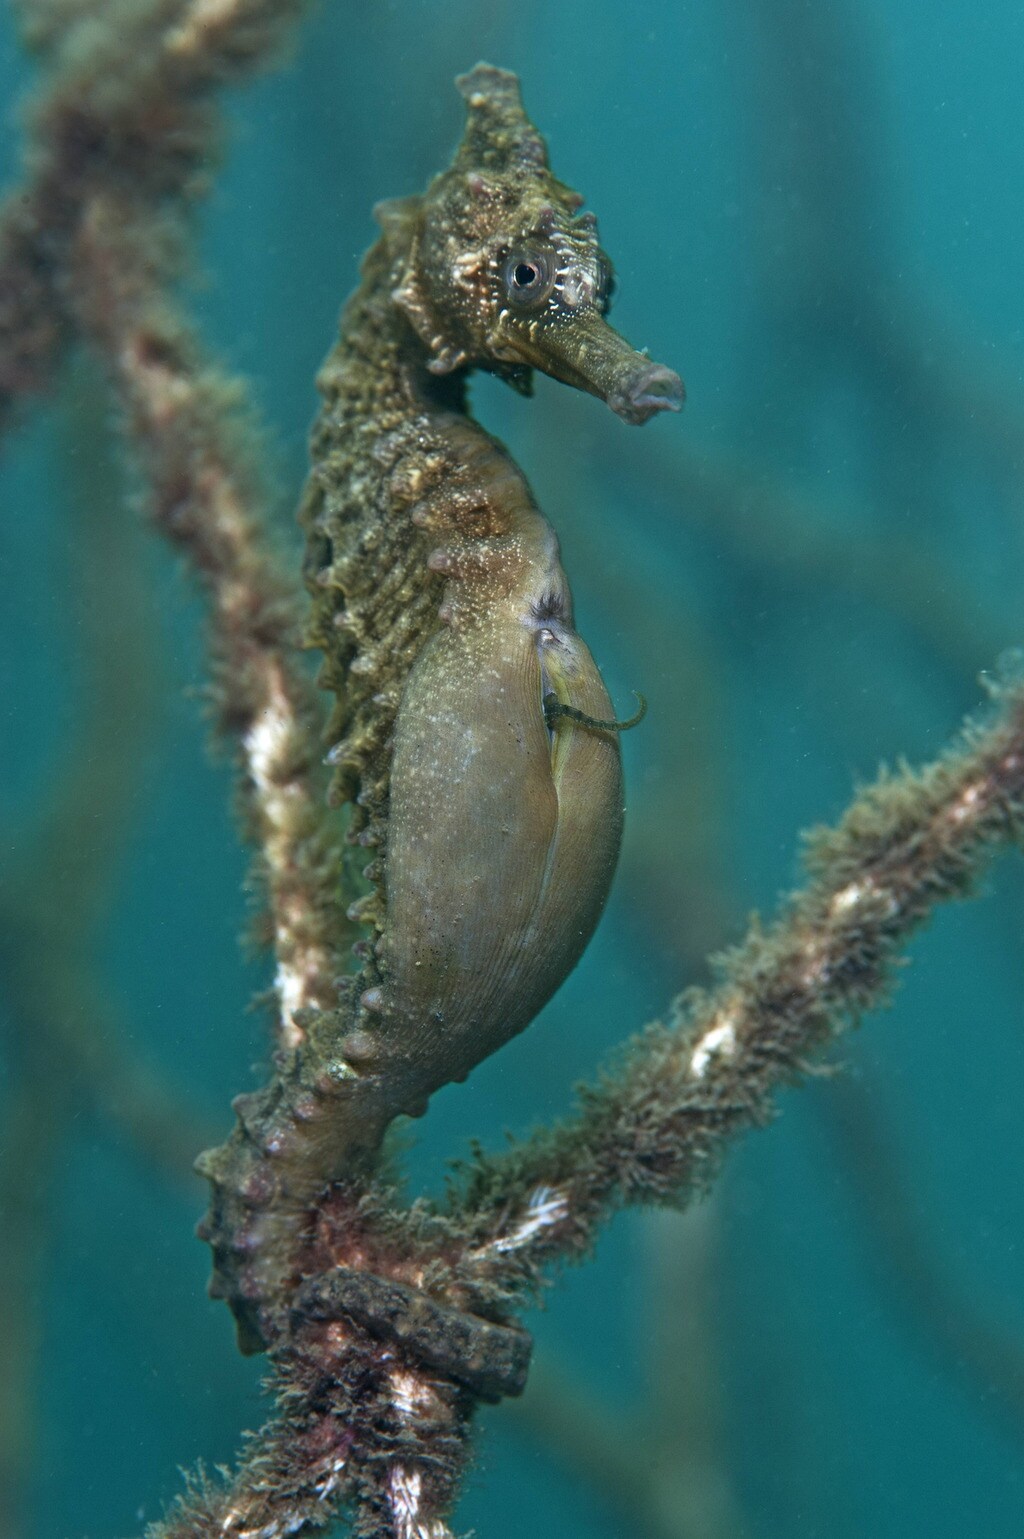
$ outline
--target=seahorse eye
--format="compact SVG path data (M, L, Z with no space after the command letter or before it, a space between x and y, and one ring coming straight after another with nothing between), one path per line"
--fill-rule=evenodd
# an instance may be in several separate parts
M545 302L554 287L555 265L553 252L538 248L516 249L508 256L504 268L504 283L509 300L519 308L532 308Z

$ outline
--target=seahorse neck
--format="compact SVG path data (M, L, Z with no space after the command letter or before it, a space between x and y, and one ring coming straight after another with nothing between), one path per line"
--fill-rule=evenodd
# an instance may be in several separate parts
M392 431L398 417L404 420L457 413L469 419L466 404L466 371L460 370L448 375L437 375L428 368L431 353L393 297L408 254L408 241L399 243L386 234L369 252L362 267L362 281L344 309L338 346L328 361L345 370L352 405L366 430ZM321 375L320 388L324 389L325 372Z

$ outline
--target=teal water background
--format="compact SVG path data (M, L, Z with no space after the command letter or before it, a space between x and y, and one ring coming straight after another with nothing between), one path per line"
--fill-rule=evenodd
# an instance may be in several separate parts
M196 307L215 351L249 378L269 430L285 532L302 482L316 371L373 230L373 202L418 190L445 162L462 124L452 77L481 57L516 70L557 172L585 193L619 273L615 324L688 382L686 413L636 430L544 379L527 402L487 379L473 391L479 418L508 442L561 535L580 622L622 711L641 688L650 716L624 743L630 812L621 870L607 914L581 966L529 1032L436 1102L410 1134L410 1185L439 1186L446 1158L558 1114L615 1043L707 974L703 960L798 880L799 830L834 817L880 762L931 757L983 697L976 676L1024 638L1021 212L1023 11L1014 3L768 0L636 7L580 2L336 4L309 21L287 66L230 99L231 141L203 215ZM1003 1367L1024 1353L1022 872L1004 857L976 903L944 912L916 943L892 1007L843 1044L853 1101L826 1080L781 1098L781 1119L734 1150L707 1222L678 1234L633 1213L609 1230L593 1263L561 1279L535 1324L539 1355L635 1441L681 1539L875 1539L1020 1534L1024 1468L1024 1377L1010 1405L978 1346L993 1335ZM74 1095L52 1182L24 1171L24 1192L46 1215L31 1530L40 1539L134 1534L179 1487L179 1467L226 1462L259 1415L259 1364L237 1358L227 1309L206 1299L207 1252L192 1234L206 1195L198 1179L167 1179ZM229 777L202 746L200 607L167 552L135 541L125 512L123 553L145 580L152 702L124 719L125 753L140 761L123 812L123 846L96 941L98 973L132 1045L216 1136L230 1126L229 1098L260 1082L265 1022L245 1006L268 972L239 951L245 864L228 814ZM85 529L75 518L77 448L63 398L34 410L5 445L0 484L0 830L8 847L70 776L86 703L75 583ZM520 1416L499 1409L482 1417L479 1458L458 1517L484 1539L533 1533L610 1539L646 1530ZM0 20L1 171L18 174L17 101L31 79L6 9ZM727 1483L728 1530L686 1514L700 1477ZM3 1115L21 1028L1 994ZM865 1129L885 1138L883 1167L864 1165Z

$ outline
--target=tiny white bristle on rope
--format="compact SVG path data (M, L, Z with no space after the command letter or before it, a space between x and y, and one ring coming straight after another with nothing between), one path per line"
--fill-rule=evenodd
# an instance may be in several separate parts
M532 1194L523 1217L510 1231L491 1242L480 1250L502 1253L513 1251L528 1243L544 1230L560 1222L569 1214L568 1196L557 1190L542 1185Z
M713 1057L719 1055L730 1057L736 1052L736 1037L735 1024L732 1017L726 1017L702 1035L695 1047L690 1060L690 1073L697 1079L703 1078Z

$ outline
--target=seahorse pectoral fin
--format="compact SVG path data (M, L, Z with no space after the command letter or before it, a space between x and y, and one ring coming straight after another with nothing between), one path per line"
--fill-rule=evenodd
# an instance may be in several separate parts
M622 734L640 724L647 712L647 703L644 696L634 691L639 706L633 715L625 719L603 719L590 716L576 707L561 701L554 691L544 695L542 703L545 720L550 732L554 731L557 721L568 720L594 732Z

